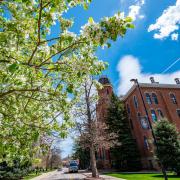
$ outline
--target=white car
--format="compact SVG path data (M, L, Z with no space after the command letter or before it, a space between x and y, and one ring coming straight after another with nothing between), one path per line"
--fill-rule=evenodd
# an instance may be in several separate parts
M78 164L75 162L70 162L69 167L69 172L78 172Z

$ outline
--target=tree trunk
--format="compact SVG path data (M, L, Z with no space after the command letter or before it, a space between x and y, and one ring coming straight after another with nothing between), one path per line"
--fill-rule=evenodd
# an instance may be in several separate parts
M90 148L90 153L91 165L92 173L92 177L96 178L100 177L99 176L96 164L95 151L95 150L92 144Z
M162 171L164 178L164 180L168 180L168 177L165 169L163 165L162 166Z

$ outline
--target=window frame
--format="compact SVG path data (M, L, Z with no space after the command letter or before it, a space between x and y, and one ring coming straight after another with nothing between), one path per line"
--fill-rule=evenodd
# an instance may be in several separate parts
M177 104L177 101L175 93L170 92L169 95L170 99L173 104ZM171 97L172 94L173 97Z
M176 109L176 113L179 118L180 118L180 109Z
M154 109L150 109L151 117L153 122L157 122L158 118L155 110ZM156 118L156 121L153 117L152 113L153 111Z
M131 112L130 108L129 103L126 103L126 106L128 114L131 114Z
M160 119L164 118L165 117L163 112L159 107L157 110L157 114ZM162 114L159 113L160 111L161 113Z
M133 98L134 103L136 110L138 108L139 104L138 105L138 100L136 95L134 95Z
M130 117L129 120L130 126L132 130L134 129L134 125L132 119Z
M147 130L150 128L147 116L140 116L139 119L141 126L142 129ZM143 123L142 118L144 118L146 122L146 126L147 127L143 126L142 121Z
M155 105L159 104L158 98L157 97L157 93L153 92L152 92L151 96L152 100L153 103L154 101L154 104L157 104ZM154 97L154 95L155 95L155 96Z
M140 120L141 116L141 113L139 112L137 112L137 118L140 122L141 118Z
M150 105L152 104L151 94L149 92L145 92L146 103ZM147 95L148 95L148 96L147 97Z
M146 150L149 150L150 148L149 141L148 143L148 139L145 135L143 138L144 139L143 143L144 141L144 146Z

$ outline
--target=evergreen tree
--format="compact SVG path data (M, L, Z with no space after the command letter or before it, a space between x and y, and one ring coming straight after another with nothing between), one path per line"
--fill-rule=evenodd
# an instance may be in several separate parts
M129 122L126 111L123 104L118 98L117 96L113 94L111 98L111 101L108 110L107 119L108 131L112 133L112 132L116 134L118 143L112 148L111 149L111 156L114 162L115 167L122 170L136 170L140 169L141 166L139 153L137 149L136 142L131 133Z
M82 148L82 146L81 146L79 141L75 141L73 148L74 154L73 152L73 157L74 159L78 159L79 161L79 168L81 169L85 169L89 167L90 165L90 153L88 148Z
M161 121L157 122L155 128L154 126L154 130L157 141L158 150L156 151L157 157L161 162L166 170L168 169L176 171L179 176L180 174L180 143L178 139L178 133L176 129L175 125L171 124L167 119L162 119Z

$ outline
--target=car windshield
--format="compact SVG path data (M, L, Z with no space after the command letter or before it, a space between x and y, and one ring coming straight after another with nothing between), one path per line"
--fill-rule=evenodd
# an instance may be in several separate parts
M70 166L77 166L77 164L75 163L70 163Z

